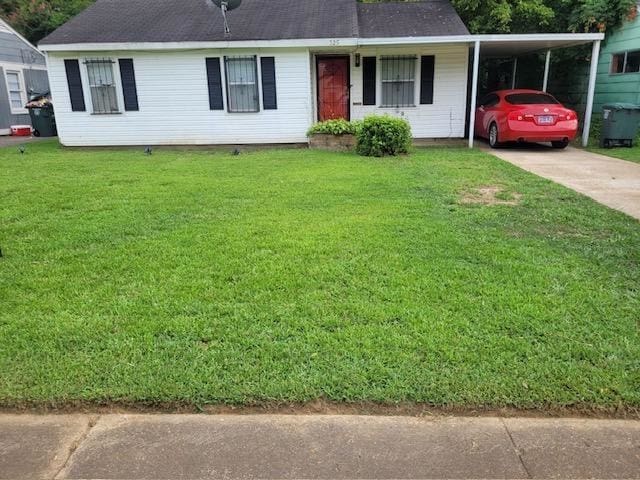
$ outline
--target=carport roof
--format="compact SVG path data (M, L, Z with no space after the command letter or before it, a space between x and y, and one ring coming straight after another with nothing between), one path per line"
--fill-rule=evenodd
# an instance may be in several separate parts
M485 57L512 57L551 49L566 48L582 45L589 44L595 41L604 39L604 33L561 33L559 34L511 34L489 35L477 35L473 36L472 41L480 41L481 56Z

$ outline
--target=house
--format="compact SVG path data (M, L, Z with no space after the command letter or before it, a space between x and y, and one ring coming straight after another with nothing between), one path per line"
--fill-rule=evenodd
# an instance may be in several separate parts
M600 113L604 104L614 102L620 102L640 104L640 18L636 15L617 30L607 35L607 41L603 46L598 67L596 90L594 102L594 113Z
M335 118L360 119L369 114L388 114L408 119L415 138L464 138L473 128L480 50L489 55L508 55L592 43L595 61L603 34L471 35L448 0L426 0L407 2L360 3L356 0L243 0L240 6L227 14L230 33L225 33L223 12L210 0L99 0L92 6L48 36L38 45L46 53L60 141L69 146L298 143L307 141L306 132L314 122ZM595 80L595 69L589 79L591 86ZM593 101L591 88L586 102ZM590 127L585 121L585 139Z
M45 56L4 21L0 18L0 135L9 135L11 125L31 124L28 112L24 107L32 94L49 92L49 87L47 77Z
M228 13L230 34L225 34L222 12L209 0L101 0L51 34L39 44L48 56L49 75L61 143L72 146L101 145L281 143L307 142L306 131L314 122L334 118L358 119L372 113L387 113L408 118L416 138L464 137L467 97L469 43L411 43L410 37L420 41L468 36L468 31L448 0L433 0L405 3L360 4L355 0L244 0L239 8Z

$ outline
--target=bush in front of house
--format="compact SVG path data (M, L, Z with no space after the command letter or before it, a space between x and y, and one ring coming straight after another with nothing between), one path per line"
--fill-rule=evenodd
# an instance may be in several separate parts
M331 120L320 122L314 125L308 130L307 135L308 136L319 134L334 135L338 136L343 135L355 135L356 133L357 126L356 122L352 122L342 119L337 119L335 120Z
M395 156L401 154L408 153L411 146L412 138L411 128L409 124L406 120L387 115L381 116L372 115L365 118L357 129L357 151L360 155L380 157L387 155Z

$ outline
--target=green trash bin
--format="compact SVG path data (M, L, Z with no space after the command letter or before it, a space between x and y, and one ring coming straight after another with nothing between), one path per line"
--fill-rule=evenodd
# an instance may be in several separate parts
M640 105L625 103L611 103L603 106L603 121L600 142L601 147L606 148L623 145L629 147L633 147L633 142L637 136L638 130L640 123Z
M57 136L57 131L53 106L50 100L48 92L47 94L35 94L26 106L29 111L30 116L33 129L34 136L39 137L50 137Z

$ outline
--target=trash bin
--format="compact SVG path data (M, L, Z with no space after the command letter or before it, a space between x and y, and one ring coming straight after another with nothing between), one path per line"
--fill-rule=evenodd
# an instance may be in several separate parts
M640 105L625 103L611 103L603 106L603 120L600 143L601 147L606 148L623 145L629 147L633 147L633 141L636 139L640 122Z
M31 100L26 106L29 111L33 129L33 135L37 137L52 137L57 135L53 105L47 96L40 96Z

